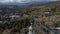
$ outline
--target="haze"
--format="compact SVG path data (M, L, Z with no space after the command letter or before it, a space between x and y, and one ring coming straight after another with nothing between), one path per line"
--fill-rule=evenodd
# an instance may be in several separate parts
M0 0L0 2L4 3L7 2L12 2L23 3L29 2L38 1L58 1L56 0Z

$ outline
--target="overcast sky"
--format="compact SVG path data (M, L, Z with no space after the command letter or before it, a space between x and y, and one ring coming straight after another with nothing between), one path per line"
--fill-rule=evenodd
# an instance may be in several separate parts
M26 2L37 1L58 1L56 0L0 0L0 2L4 3L7 2L15 2L22 3Z

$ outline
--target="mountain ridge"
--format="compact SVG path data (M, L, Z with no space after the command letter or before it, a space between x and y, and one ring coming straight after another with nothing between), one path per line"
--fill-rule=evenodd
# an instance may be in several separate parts
M0 1L0 5L11 5L22 6L32 6L36 5L45 4L50 3L46 1L40 2L39 0L38 2L36 1L37 2L33 2L25 3L1 3Z

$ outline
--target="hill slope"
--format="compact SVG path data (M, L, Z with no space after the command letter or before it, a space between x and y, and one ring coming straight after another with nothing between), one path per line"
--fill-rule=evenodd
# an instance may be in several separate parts
M46 26L49 27L53 28L54 27L60 27L60 23L59 25L60 19L60 1L55 1L57 2L52 2L45 5L39 5L41 6L37 5L39 6L35 6L28 8L30 7L26 8L27 13L25 14L27 14L34 17L39 17L40 23L42 23ZM45 23L43 23L43 22L44 22Z

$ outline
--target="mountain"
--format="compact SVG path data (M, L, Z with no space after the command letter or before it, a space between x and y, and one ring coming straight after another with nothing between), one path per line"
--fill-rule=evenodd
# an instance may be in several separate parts
M37 5L46 4L52 1L41 1L43 2L39 1L34 1L34 2L22 3L15 3L17 2L11 3L12 2L2 3L0 1L0 5L11 5L22 6L27 6L25 7L29 6L32 6Z

